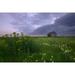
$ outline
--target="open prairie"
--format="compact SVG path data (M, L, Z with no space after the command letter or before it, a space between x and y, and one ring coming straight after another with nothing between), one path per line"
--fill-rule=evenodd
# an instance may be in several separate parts
M3 62L74 62L75 60L75 37L31 37L27 36L29 37L0 37L0 61Z

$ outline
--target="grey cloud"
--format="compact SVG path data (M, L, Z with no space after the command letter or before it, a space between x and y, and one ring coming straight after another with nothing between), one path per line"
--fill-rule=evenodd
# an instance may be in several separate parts
M60 18L56 20L56 24L62 25L66 26L64 25L71 26L75 26L75 13L70 13L68 14L67 14Z
M17 32L19 30L13 27L15 26L11 25L11 21L12 23L13 19L9 14L5 13L0 13L0 34L9 33L16 31Z
M37 29L33 32L31 33L33 34L37 35L35 34L40 35L47 35L47 33L53 31L57 32L58 35L61 35L68 36L66 35L71 36L75 36L75 13L66 14L68 13L65 14L59 18L55 20L55 23L53 24L46 25L41 27ZM56 14L56 16L57 16L57 15Z
M5 30L10 32L10 30L13 31L17 31L22 32L22 31L26 33L30 33L31 32L35 29L36 29L41 26L48 24L54 23L54 19L52 18L60 17L64 14L62 13L0 13L0 28L4 29L3 30L7 29Z

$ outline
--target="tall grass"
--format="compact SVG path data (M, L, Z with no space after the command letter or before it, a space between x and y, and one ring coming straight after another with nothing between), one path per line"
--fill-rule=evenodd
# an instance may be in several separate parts
M14 37L7 37L9 36L4 37L0 37L0 61L3 62L74 62L75 60L75 38L73 37L67 38L69 37L60 37L62 38L58 37L60 38L56 37L55 38L53 37L45 37L47 38L43 37L37 37L39 38L34 37L30 37L26 36L27 37L23 36L17 37L14 32Z

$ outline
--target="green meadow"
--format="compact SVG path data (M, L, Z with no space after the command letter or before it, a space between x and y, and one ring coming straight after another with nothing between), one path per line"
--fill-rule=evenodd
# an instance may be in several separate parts
M75 37L35 37L31 36L33 37L27 36L22 36L18 37L14 36L15 37L11 37L5 36L7 37L0 37L0 62L75 62Z

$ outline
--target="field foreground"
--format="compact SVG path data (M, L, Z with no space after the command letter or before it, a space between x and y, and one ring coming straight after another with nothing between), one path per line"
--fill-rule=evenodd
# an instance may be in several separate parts
M75 37L0 37L0 62L74 62L75 60Z

